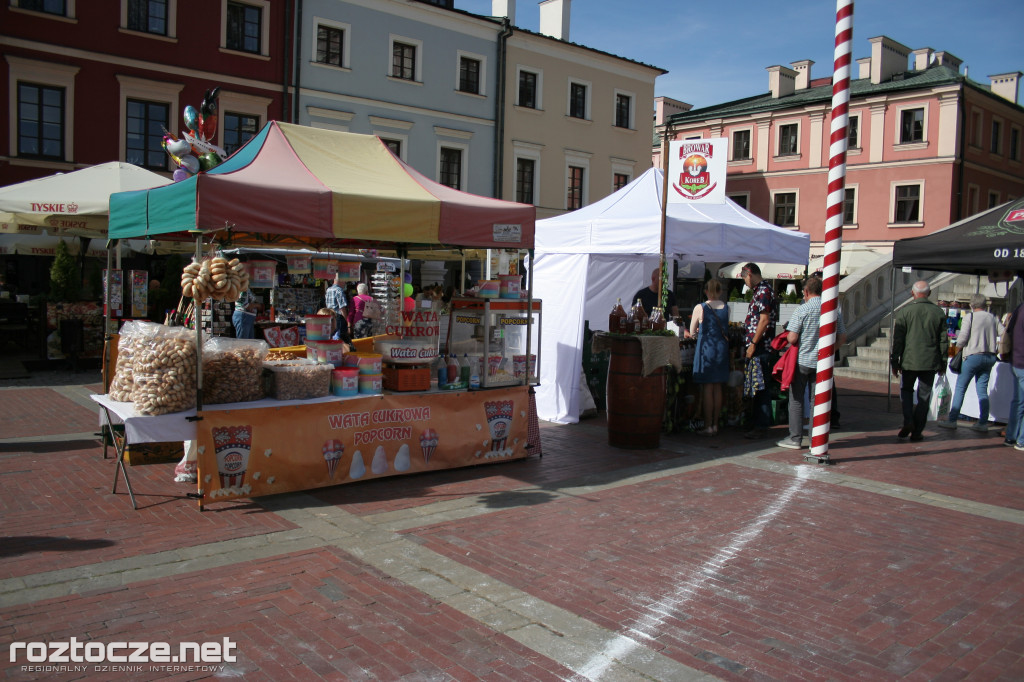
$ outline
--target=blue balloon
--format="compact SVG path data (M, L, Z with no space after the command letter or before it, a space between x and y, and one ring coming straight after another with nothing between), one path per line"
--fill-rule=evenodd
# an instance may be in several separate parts
M404 276L404 279L405 283L412 283L413 279L411 272L406 272Z

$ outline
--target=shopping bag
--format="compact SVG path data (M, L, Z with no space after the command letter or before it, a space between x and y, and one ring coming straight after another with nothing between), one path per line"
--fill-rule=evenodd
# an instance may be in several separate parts
M945 374L941 373L936 383L934 404L936 408L935 420L944 420L948 419L950 409L952 400L952 392Z

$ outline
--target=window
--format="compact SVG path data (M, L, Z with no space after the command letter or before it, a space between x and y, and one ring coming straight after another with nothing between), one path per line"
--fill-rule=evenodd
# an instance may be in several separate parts
M518 106L534 109L539 109L538 94L538 74L529 71L521 70L519 73L518 94L518 98L517 102Z
M976 214L979 210L979 204L980 188L976 185L972 184L968 186L967 199L967 215L971 215Z
M979 110L973 110L971 114L971 142L972 146L980 148L982 145L982 112Z
M856 201L856 189L852 187L845 187L844 193L843 214L843 225L856 225L856 215L855 211Z
M732 160L749 160L751 151L751 129L733 131L732 138Z
M64 124L65 92L64 88L18 82L18 97L18 156L64 160Z
M1010 128L1009 149L1009 159L1012 161L1020 161L1020 152L1021 130L1018 128Z
M921 189L920 185L898 185L895 189L895 206L894 223L915 223L920 221L920 195Z
M586 84L579 82L569 82L569 104L568 115L573 118L582 119L587 119L588 103L588 89Z
M392 77L411 81L415 80L416 62L416 46L395 41L392 47Z
M615 117L615 126L628 129L631 128L631 115L632 99L629 95L616 94Z
M858 149L860 145L859 134L859 126L860 116L850 116L848 120L848 136L847 145L849 149Z
M128 0L126 27L131 30L161 35L168 35L168 5L167 0Z
M162 146L163 131L169 128L169 106L165 103L129 99L126 103L126 161L151 170L160 171L167 171L169 158Z
M989 191L988 196L988 208L993 208L1001 203L1000 198L1000 193L996 191Z
M262 11L260 7L229 1L227 5L227 21L225 43L227 49L257 54L261 54L262 46Z
M630 181L629 175L622 173L613 173L613 191L617 191L621 189L627 185Z
M998 120L993 120L991 127L990 152L994 154L1000 154L1002 145L1002 122Z
M317 35L315 63L326 64L340 67L344 65L343 59L344 51L344 31L339 28L320 24L317 28Z
M395 139L389 139L381 138L381 140L396 157L402 158L402 141Z
M475 94L480 94L480 82L481 64L480 60L463 56L464 57L460 57L459 72L459 91Z
M726 196L737 204L737 205L745 210L749 210L748 206L749 204L749 193L744 193L742 194L729 194Z
M535 175L536 163L535 159L518 158L516 165L516 201L522 203L531 204L535 204Z
M66 16L66 4L65 0L20 0L15 4L18 8L62 16Z
M567 210L575 210L583 207L583 200L585 173L585 168L577 166L569 166L566 206Z
M225 112L224 119L223 148L230 155L256 135L260 128L260 120L258 116L229 112Z
M440 149L440 183L454 189L461 189L462 163L462 150L444 147Z
M798 154L799 128L798 123L779 125L778 156Z
M774 207L774 224L783 227L796 227L796 192L784 192L773 195Z
M900 118L900 143L911 143L924 141L924 108L915 108L901 111Z

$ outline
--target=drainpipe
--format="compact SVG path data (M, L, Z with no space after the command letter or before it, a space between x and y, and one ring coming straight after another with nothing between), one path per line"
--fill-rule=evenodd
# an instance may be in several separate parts
M960 139L957 198L957 213L954 222L964 218L963 194L965 178L965 143L968 132L966 126L966 100L965 96L966 84L966 79L961 84L958 94L958 104L960 111Z
M295 26L294 67L294 89L292 113L292 122L297 124L301 122L299 109L301 80L301 66L302 60L301 51L302 47L301 42L303 0L297 0L297 5Z
M507 42L513 31L507 16L502 18L502 29L498 35L498 50L496 90L495 133L495 159L493 197L502 199L504 135L505 111Z
M283 48L282 52L284 59L282 78L282 120L290 121L289 114L291 109L288 92L291 56L290 52L291 40L291 34L294 29L294 25L292 22L294 15L294 0L289 0L286 6L283 35Z

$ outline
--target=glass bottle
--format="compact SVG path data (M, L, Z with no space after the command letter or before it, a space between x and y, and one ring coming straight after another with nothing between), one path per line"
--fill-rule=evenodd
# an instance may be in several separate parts
M609 315L609 325L608 329L609 333L623 333L623 328L627 315L621 303L621 298L618 298L616 303Z
M627 313L626 317L620 319L620 326L619 333L624 334L631 334L635 332L636 318L637 309L635 303Z
M640 332L645 331L648 327L648 317L646 312L640 299L638 298L634 307L636 311L634 315L635 322L634 323L635 333L639 334Z
M664 330L666 327L666 321L662 309L659 307L655 307L652 312L650 319L650 323L651 329L655 331Z

